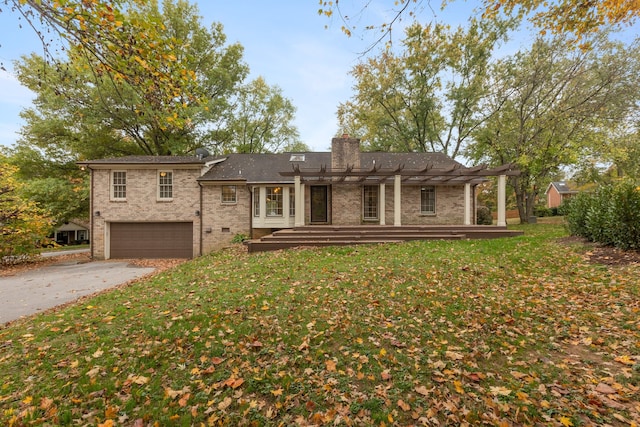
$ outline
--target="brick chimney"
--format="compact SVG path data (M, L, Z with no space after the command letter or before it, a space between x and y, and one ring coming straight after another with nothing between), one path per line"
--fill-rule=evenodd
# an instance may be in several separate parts
M347 134L343 134L342 137L337 137L332 139L331 158L331 165L332 169L344 169L348 166L352 166L356 169L360 169L360 139L356 138L352 138Z

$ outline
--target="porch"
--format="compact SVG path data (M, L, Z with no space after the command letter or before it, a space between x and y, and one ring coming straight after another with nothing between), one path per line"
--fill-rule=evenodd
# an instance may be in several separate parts
M482 225L414 225L399 226L371 225L347 226L325 225L308 225L278 231L258 239L246 241L249 253L307 246L345 246L363 244L396 243L405 241L422 240L446 240L479 239L510 237L522 235L522 231L508 230L506 226Z

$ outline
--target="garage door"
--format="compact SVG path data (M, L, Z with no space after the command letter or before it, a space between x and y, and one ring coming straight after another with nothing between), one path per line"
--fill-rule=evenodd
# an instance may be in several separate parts
M157 223L110 223L110 258L193 258L193 222L159 222Z

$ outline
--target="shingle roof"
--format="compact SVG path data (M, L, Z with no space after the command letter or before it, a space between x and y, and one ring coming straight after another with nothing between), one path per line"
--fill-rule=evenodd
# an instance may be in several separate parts
M102 165L107 164L119 164L123 165L126 164L204 164L206 160L195 156L126 156L120 157L99 159L86 161L76 162L80 165L89 165L98 164Z
M307 152L303 153L306 161L290 161L292 153L270 154L231 154L224 156L219 156L214 160L223 160L213 165L199 180L204 181L217 181L244 180L249 183L266 182L293 182L292 177L282 177L279 172L289 172L293 170L294 165L298 165L302 169L318 169L323 166L331 169L331 152ZM460 164L441 153L397 153L375 152L362 152L361 157L361 168L368 169L372 167L375 160L375 165L384 169L396 168L401 165L408 169L421 169L428 165L438 168L444 168Z
M566 194L575 193L578 191L576 190L572 190L567 183L563 181L558 181L560 182L552 182L551 185L553 185L560 194Z

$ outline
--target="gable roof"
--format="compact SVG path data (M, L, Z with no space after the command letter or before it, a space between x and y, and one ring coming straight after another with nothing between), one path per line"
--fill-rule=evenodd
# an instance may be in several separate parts
M551 182L547 188L547 189L544 194L548 193L552 186L554 187L559 194L571 194L578 193L578 191L576 190L572 190L569 186L565 181L559 181L555 182Z

